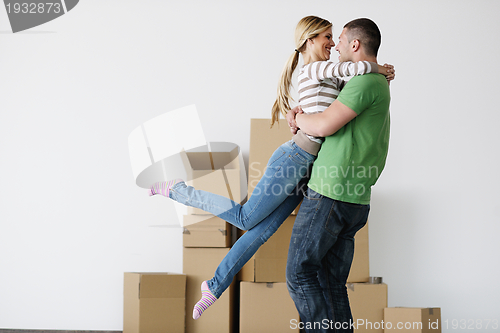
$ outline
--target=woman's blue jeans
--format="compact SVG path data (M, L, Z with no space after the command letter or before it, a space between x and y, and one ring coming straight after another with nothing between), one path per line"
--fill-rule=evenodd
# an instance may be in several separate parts
M301 190L307 184L310 168L316 157L301 149L292 140L282 145L274 152L269 161L265 172L249 199L243 206L229 199L208 192L195 189L183 183L176 184L170 191L170 198L186 205L202 209L221 218L243 230L248 230L234 245L217 268L214 277L207 282L212 293L218 298L228 287L237 273L243 266L255 253L276 231L302 200L303 194Z
M303 323L310 323L304 327L317 327L311 330L305 332L353 332L352 317L347 294L346 284L354 253L354 234L366 224L370 207L366 205L353 204L335 200L324 196L308 188L294 224L290 244L287 263L287 284L290 295L294 301Z
M316 157L302 150L294 141L290 140L282 145L274 152L269 161L264 174L246 203L241 205L225 197L191 187L182 182L174 185L170 191L170 198L185 205L199 208L209 213L213 214L243 230L249 230L273 212L293 191L301 179L308 175L309 169Z
M234 276L238 273L245 264L256 252L278 229L286 219L287 219L303 198L305 190L307 187L308 177L302 179L292 193L268 216L254 227L247 231L239 238L219 265L216 270L213 278L207 282L209 288L214 295L218 298L229 286L233 280Z

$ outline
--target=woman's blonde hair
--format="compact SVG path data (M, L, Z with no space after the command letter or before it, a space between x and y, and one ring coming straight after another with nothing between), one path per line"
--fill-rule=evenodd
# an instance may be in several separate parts
M307 40L314 38L318 35L331 27L332 23L327 20L314 16L308 16L301 19L298 23L295 30L295 43L296 49L287 61L283 70L281 76L278 86L277 97L272 109L272 115L271 128L275 122L279 122L280 113L286 116L286 112L291 109L289 101L293 100L290 94L290 90L292 75L297 66L299 58L299 53L305 51Z

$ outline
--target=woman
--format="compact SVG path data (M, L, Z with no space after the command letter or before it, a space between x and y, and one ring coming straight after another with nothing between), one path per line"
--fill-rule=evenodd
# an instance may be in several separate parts
M285 143L276 150L269 161L264 175L257 185L248 201L244 205L240 205L226 198L189 187L181 180L155 183L150 191L150 195L160 194L187 205L199 208L216 215L243 230L250 230L237 241L216 270L214 278L201 284L202 297L193 309L193 318L198 319L205 310L216 301L231 282L234 276L256 251L277 229L300 201L289 199L291 197L297 198L301 195L293 190L306 183L309 169L315 159L324 139L308 135L299 130L290 141ZM290 109L290 90L292 75L298 64L299 54L303 55L304 65L298 76L299 103L304 113L322 112L334 101L345 82L338 77L371 73L382 73L387 76L392 76L392 69L365 61L356 63L349 62L336 64L329 62L331 48L336 45L333 41L332 25L329 21L313 16L309 16L300 20L296 28L295 35L296 49L286 64L281 76L277 98L272 111L272 124L278 120L280 113L286 115L286 111Z

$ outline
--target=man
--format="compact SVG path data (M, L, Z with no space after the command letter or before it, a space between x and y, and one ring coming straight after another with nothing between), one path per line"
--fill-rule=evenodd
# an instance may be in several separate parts
M310 135L326 137L313 167L307 191L295 222L290 243L287 266L287 281L289 292L296 305L306 332L326 331L353 332L352 317L347 294L346 285L354 253L354 234L367 223L371 191L385 165L389 140L389 110L390 96L388 83L385 77L377 73L353 77L340 93L336 101L321 114L298 114L296 109L290 111L287 120L293 129L297 127ZM335 49L339 52L339 61L365 61L377 62L377 54L381 39L380 32L376 24L368 19L357 19L345 25Z

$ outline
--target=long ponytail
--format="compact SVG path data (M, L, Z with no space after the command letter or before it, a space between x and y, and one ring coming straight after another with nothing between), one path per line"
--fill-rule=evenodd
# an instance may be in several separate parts
M289 58L283 70L279 81L277 93L277 97L272 108L272 113L271 128L275 122L279 122L280 113L286 116L287 111L291 109L289 100L293 100L290 94L290 87L292 83L292 76L298 64L299 58L299 51L295 51Z

